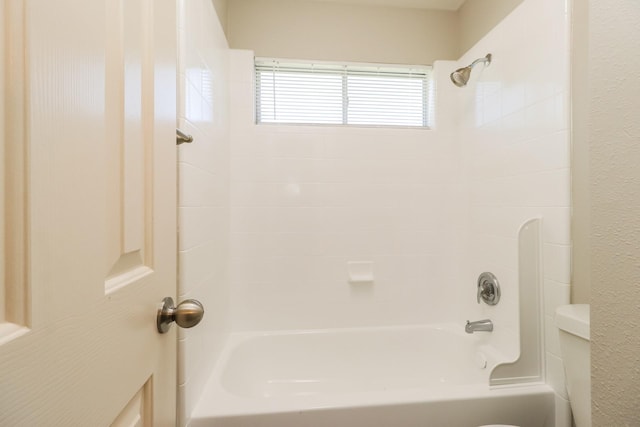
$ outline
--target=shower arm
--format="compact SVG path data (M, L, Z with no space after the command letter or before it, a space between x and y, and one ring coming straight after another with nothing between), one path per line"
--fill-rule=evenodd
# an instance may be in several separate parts
M477 59L472 62L469 67L472 68L479 63L487 63L488 66L491 62L492 56L492 54L490 53L485 56L487 57Z

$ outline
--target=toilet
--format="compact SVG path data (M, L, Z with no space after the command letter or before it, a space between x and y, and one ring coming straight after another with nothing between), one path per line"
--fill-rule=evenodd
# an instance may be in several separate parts
M566 379L566 385L574 419L577 427L591 427L590 358L590 321L589 316L590 306L586 304L573 304L558 307L555 316L555 323L559 330L560 348L564 364Z

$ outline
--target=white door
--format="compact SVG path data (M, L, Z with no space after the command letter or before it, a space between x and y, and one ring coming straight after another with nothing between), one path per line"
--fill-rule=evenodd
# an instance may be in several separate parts
M175 424L176 358L176 328L163 335L156 332L156 311L164 296L175 296L176 260L176 170L175 147L176 87L175 4L174 0L0 0L2 79L1 184L0 285L0 426L171 426Z

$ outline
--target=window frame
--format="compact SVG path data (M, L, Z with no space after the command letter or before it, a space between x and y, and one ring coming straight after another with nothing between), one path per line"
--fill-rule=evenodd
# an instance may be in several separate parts
M314 126L347 127L400 128L420 130L433 130L435 112L434 106L435 90L433 75L433 67L429 65L411 65L370 63L296 60L277 58L254 57L254 124L259 125ZM338 123L332 123L261 121L261 109L262 101L260 89L260 72L269 72L269 67L273 70L278 68L304 74L314 74L315 66L324 72L342 77L342 121ZM422 125L416 125L373 123L349 123L349 117L348 77L373 76L377 75L373 70L382 75L399 77L422 82L421 108L422 116ZM306 73L305 69L311 72Z

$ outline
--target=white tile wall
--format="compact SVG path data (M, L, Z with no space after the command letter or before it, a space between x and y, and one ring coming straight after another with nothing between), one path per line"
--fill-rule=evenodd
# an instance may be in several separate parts
M504 296L517 293L517 235L518 227L530 217L543 217L544 311L547 379L557 392L559 401L566 399L562 361L560 357L557 331L553 323L554 308L569 301L570 265L571 242L570 237L569 78L569 20L567 2L554 0L526 0L461 59L458 66L465 66L474 59L492 52L494 61L488 68L475 67L469 87L454 90L460 110L459 121L460 155L464 160L469 182L469 251L467 264L476 268L467 275L469 280L485 269L492 269L501 281ZM498 319L497 327L514 328L518 325L518 313L509 306L518 300L513 298L506 304L500 304L494 308L479 307L469 298L468 311ZM505 348L510 353L517 349Z
M436 63L438 102L437 130L417 130L254 125L253 112L252 52L233 51L232 104L232 289L234 329L268 329L389 324L455 320L478 309L467 304L463 310L441 310L432 295L463 295L473 302L476 275L489 268L500 272L506 287L506 302L517 293L509 292L517 278L517 231L522 223L535 215L544 218L545 277L562 287L568 285L569 260L569 165L567 87L568 68L565 6L548 0L540 2L527 1L506 19L458 63ZM347 284L346 263L351 260L374 260L376 268L381 270L364 303ZM488 69L475 68L471 85L461 90L448 83L449 71L491 51L495 60ZM556 37L552 46L541 46L541 26L529 24L534 16L560 27L550 30ZM380 314L373 319L365 316L369 309ZM460 265L472 266L458 276Z
M454 183L450 178L456 161L451 155L448 133L433 130L255 125L253 119L253 81L252 77L253 53L246 51L232 51L232 92L235 98L232 102L231 237L232 318L234 330L319 328L386 325L460 320L455 311L432 302L437 298L449 298L457 274L452 259L456 243L449 238L455 231L457 225L451 221L457 200L453 192ZM371 284L349 284L346 265L350 261L373 261L375 281Z
M437 84L437 127L433 130L254 125L253 108L252 52L231 50L231 224L230 269L232 330L304 329L442 322L491 317L507 336L517 336L518 273L517 234L520 226L531 217L543 217L543 254L547 376L561 400L564 396L562 366L551 318L557 305L568 303L570 262L569 101L568 9L565 0L526 0L458 62L440 62L435 65ZM498 307L477 306L475 299L476 278L482 271L494 271L503 285L503 300ZM477 67L467 88L457 88L450 83L448 73L491 51L494 61L488 68ZM348 261L373 261L374 283L349 285L346 266ZM515 339L498 339L506 354L517 352Z
M179 331L178 407L179 425L186 425L229 330L229 286L228 279L230 214L229 171L229 75L228 46L212 4L209 0L180 0L178 4L179 16L179 97L178 126L185 132L194 136L193 144L183 144L178 148L179 170L179 255L178 301L194 297L205 305L205 315L201 324L196 328Z

